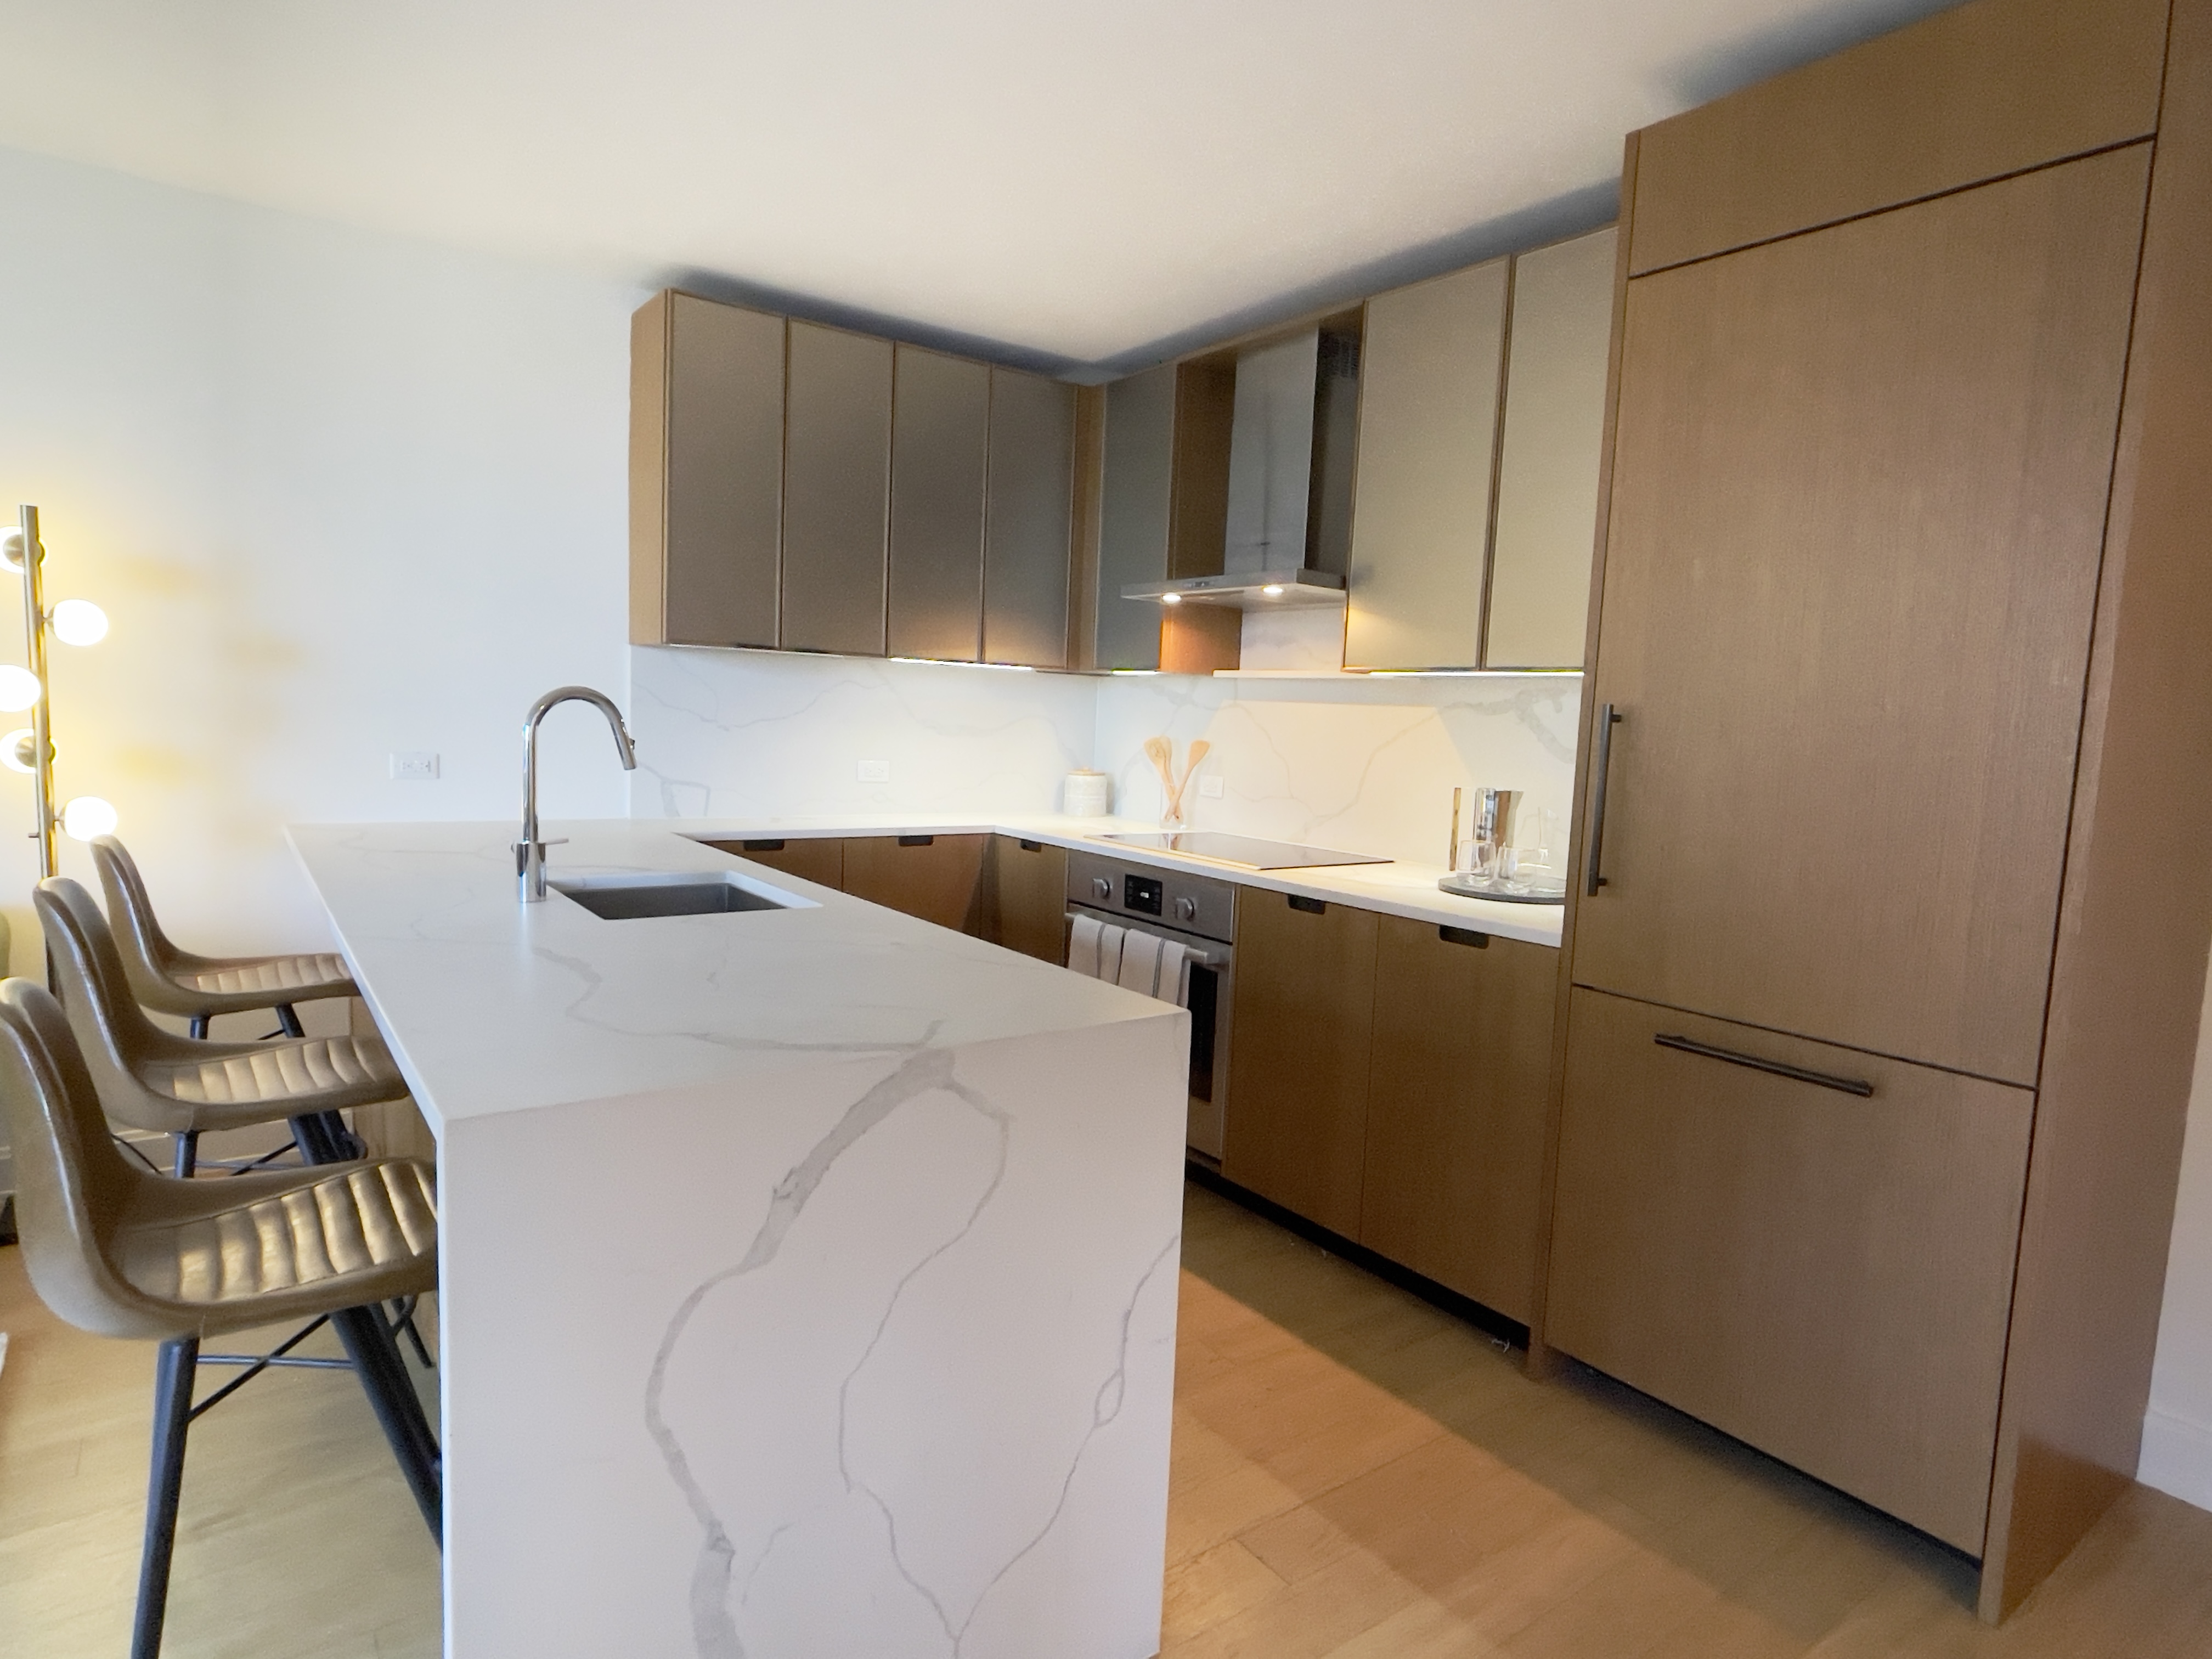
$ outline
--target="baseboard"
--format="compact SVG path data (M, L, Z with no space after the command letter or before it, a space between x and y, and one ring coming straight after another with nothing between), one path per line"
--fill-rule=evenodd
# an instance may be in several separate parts
M2212 1511L2212 1426L2153 1408L2146 1413L2137 1476L2139 1481L2199 1507Z

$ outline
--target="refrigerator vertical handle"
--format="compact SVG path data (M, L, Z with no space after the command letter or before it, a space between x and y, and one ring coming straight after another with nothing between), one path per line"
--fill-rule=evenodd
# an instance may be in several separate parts
M1601 705L1598 716L1597 746L1591 793L1588 836L1586 896L1595 896L1607 882L1601 872L1602 842L1606 818L1612 728L1624 718L1611 702Z

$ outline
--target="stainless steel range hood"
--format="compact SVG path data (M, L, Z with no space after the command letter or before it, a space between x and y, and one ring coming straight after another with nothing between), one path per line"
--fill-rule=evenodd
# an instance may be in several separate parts
M1352 456L1356 431L1358 336L1351 329L1322 327L1247 350L1237 357L1222 573L1124 586L1123 598L1257 610L1344 604Z

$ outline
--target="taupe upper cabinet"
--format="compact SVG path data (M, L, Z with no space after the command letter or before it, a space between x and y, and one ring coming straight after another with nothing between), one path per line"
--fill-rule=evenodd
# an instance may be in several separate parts
M866 655L884 653L894 349L889 342L795 320L790 322L785 421L785 493L780 645L786 648Z
M982 611L982 659L987 661L1055 668L1066 666L1075 432L1075 388L1038 376L993 367L989 372L988 471Z
M973 661L981 654L984 574L985 474L991 371L978 363L902 344L896 347L891 463L888 641L890 655Z
M669 291L656 295L634 315L632 337L631 641L641 644L774 647L777 642L777 592L783 465L784 319Z
M1360 427L1348 586L1346 665L1372 669L1471 668L1480 665L1482 597L1489 536L1508 293L1508 261L1499 259L1377 296L1367 302L1361 371Z
M1121 598L1124 586L1164 580L1168 574L1174 459L1177 368L1171 363L1111 383L1107 388L1094 665L1100 668L1158 668L1160 656L1160 607Z
M1583 665L1604 424L1617 238L1608 228L1517 256L1514 260L1510 336L1482 664L1486 668L1572 669Z

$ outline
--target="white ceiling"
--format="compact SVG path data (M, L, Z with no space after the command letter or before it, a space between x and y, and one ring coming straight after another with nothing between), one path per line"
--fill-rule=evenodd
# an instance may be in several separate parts
M1606 219L1623 133L1748 80L1948 3L1940 0L0 0L0 143L246 201L654 283L678 276L1005 345L1036 362L1129 363L1205 332L1464 262L1498 241Z

